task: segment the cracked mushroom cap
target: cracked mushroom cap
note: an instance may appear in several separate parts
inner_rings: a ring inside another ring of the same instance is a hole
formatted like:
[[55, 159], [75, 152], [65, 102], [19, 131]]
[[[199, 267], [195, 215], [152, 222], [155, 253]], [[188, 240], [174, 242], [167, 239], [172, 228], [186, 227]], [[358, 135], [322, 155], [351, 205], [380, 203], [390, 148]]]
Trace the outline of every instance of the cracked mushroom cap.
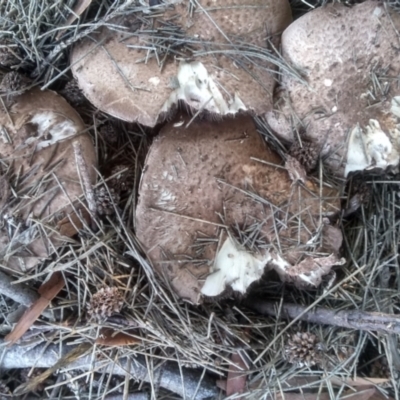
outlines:
[[[75, 140], [79, 144], [89, 172], [91, 181], [95, 182], [95, 170], [91, 167], [96, 164], [95, 151], [90, 137], [86, 134], [80, 134], [85, 128], [84, 123], [76, 112], [62, 97], [51, 91], [34, 88], [15, 98], [13, 105], [6, 111], [0, 110], [1, 139], [0, 144], [1, 174], [0, 195], [0, 213], [5, 223], [0, 231], [0, 257], [2, 263], [17, 269], [26, 270], [48, 256], [61, 237], [55, 233], [57, 221], [64, 217], [73, 219], [75, 224], [79, 226], [79, 218], [72, 212], [71, 203], [83, 194], [72, 144]], [[61, 225], [60, 234], [68, 234], [62, 228], [67, 229], [70, 224]], [[76, 204], [75, 211], [83, 208]]]
[[[322, 221], [322, 214], [336, 212], [339, 206], [337, 191], [311, 180], [293, 183], [279, 156], [270, 149], [257, 131], [253, 120], [249, 117], [241, 117], [217, 122], [199, 121], [186, 128], [187, 118], [165, 126], [150, 148], [140, 185], [136, 219], [137, 235], [156, 271], [170, 282], [175, 291], [183, 298], [195, 304], [201, 302], [202, 296], [214, 297], [220, 295], [230, 286], [234, 291], [244, 294], [251, 283], [259, 279], [267, 269], [275, 268], [282, 277], [292, 282], [301, 281], [317, 285], [319, 281], [315, 274], [327, 274], [329, 270], [319, 271], [319, 267], [309, 262], [304, 270], [298, 264], [315, 251], [318, 257], [331, 257], [325, 264], [335, 265], [337, 251], [328, 244], [322, 251], [321, 242], [326, 231]], [[338, 228], [329, 226], [330, 235], [334, 229], [337, 236], [342, 237]], [[318, 196], [321, 188], [324, 197]]]
[[292, 121], [301, 121], [306, 130], [305, 138], [319, 146], [321, 155], [332, 169], [340, 174], [346, 176], [353, 171], [375, 168], [385, 168], [390, 165], [397, 165], [399, 161], [400, 111], [400, 92], [396, 80], [400, 73], [400, 61], [398, 47], [398, 33], [400, 29], [400, 14], [390, 10], [384, 4], [369, 0], [350, 8], [340, 4], [332, 4], [313, 10], [297, 20], [286, 29], [282, 36], [282, 49], [284, 57], [292, 66], [303, 72], [307, 85], [293, 79], [289, 76], [284, 76], [282, 82], [283, 90], [277, 102], [277, 110], [267, 113], [267, 119], [272, 128], [280, 135], [290, 140], [294, 140]]
[[172, 113], [178, 102], [184, 103], [188, 109], [194, 112], [199, 110], [214, 115], [236, 114], [240, 109], [259, 116], [272, 108], [272, 94], [275, 83], [273, 75], [274, 65], [266, 60], [272, 56], [276, 58], [268, 39], [275, 47], [279, 46], [280, 34], [291, 22], [291, 10], [287, 0], [231, 0], [211, 1], [199, 0], [195, 9], [192, 1], [179, 2], [169, 1], [166, 5], [153, 8], [154, 16], [148, 13], [137, 13], [112, 21], [111, 28], [103, 27], [97, 33], [77, 44], [72, 51], [71, 66], [73, 73], [86, 97], [97, 107], [110, 115], [129, 122], [137, 122], [151, 127]]

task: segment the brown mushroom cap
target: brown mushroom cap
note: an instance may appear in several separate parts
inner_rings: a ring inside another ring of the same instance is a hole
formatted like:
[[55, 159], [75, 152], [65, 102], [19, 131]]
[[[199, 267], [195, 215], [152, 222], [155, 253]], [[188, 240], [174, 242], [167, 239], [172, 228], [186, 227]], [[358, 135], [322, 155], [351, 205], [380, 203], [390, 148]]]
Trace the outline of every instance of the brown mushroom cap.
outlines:
[[297, 125], [300, 120], [306, 131], [306, 138], [321, 147], [321, 154], [334, 171], [346, 175], [352, 171], [375, 167], [385, 168], [389, 165], [397, 165], [399, 161], [399, 116], [400, 93], [396, 80], [400, 73], [400, 61], [397, 44], [400, 27], [400, 14], [385, 8], [384, 4], [369, 0], [350, 8], [340, 4], [330, 4], [310, 12], [297, 20], [286, 29], [282, 36], [282, 49], [284, 57], [291, 65], [304, 73], [307, 85], [285, 75], [282, 84], [284, 90], [277, 103], [278, 110], [267, 114], [267, 120], [280, 136], [293, 140], [292, 125]]
[[203, 110], [217, 115], [234, 114], [241, 109], [260, 115], [272, 108], [272, 94], [275, 82], [271, 71], [276, 67], [266, 60], [269, 38], [275, 46], [279, 46], [280, 34], [292, 20], [288, 0], [222, 0], [212, 5], [204, 0], [200, 0], [194, 11], [192, 2], [186, 1], [166, 7], [165, 14], [160, 5], [155, 9], [156, 15], [152, 16], [135, 14], [111, 21], [112, 28], [104, 27], [95, 34], [77, 44], [72, 51], [71, 62], [73, 74], [86, 97], [99, 109], [123, 120], [153, 126], [161, 119], [169, 114], [179, 101], [183, 101], [192, 111]]
[[[13, 253], [13, 257], [6, 257], [2, 262], [14, 268], [26, 269], [32, 267], [41, 259], [47, 257], [58, 239], [56, 234], [50, 235], [58, 220], [72, 212], [71, 204], [83, 194], [72, 144], [76, 140], [80, 145], [92, 182], [96, 179], [95, 170], [91, 167], [96, 164], [95, 150], [88, 134], [78, 134], [85, 129], [84, 123], [76, 112], [62, 97], [51, 91], [42, 91], [36, 88], [16, 97], [15, 101], [8, 111], [0, 110], [0, 124], [2, 132], [2, 140], [0, 140], [0, 156], [4, 173], [3, 180], [7, 179], [18, 196], [8, 196], [7, 201], [3, 201], [1, 212], [5, 219], [15, 218], [30, 228], [26, 230], [24, 239], [14, 241], [14, 248], [8, 248], [7, 254]], [[0, 233], [0, 241], [3, 251], [12, 242], [4, 228]], [[41, 238], [37, 240], [37, 233], [34, 220], [39, 222], [36, 226], [42, 226]], [[53, 227], [49, 232], [44, 231], [46, 226]], [[23, 228], [18, 233], [22, 238]], [[75, 215], [75, 224], [79, 221]], [[76, 204], [77, 209], [83, 208]]]
[[[167, 125], [153, 143], [149, 152], [139, 188], [139, 199], [136, 216], [137, 235], [158, 273], [166, 277], [181, 297], [195, 304], [199, 303], [203, 294], [214, 296], [230, 284], [234, 290], [244, 293], [251, 282], [260, 278], [264, 270], [276, 265], [286, 271], [288, 265], [300, 262], [310, 249], [317, 250], [322, 224], [321, 214], [337, 211], [339, 204], [336, 191], [309, 181], [304, 184], [292, 183], [280, 157], [269, 148], [256, 130], [253, 120], [249, 117], [242, 117], [213, 123], [206, 121], [195, 122], [185, 129], [188, 118]], [[217, 267], [225, 263], [230, 257], [232, 270], [242, 268], [233, 259], [239, 260], [248, 269], [231, 273], [238, 278], [231, 281], [229, 276], [216, 283], [209, 281], [207, 277], [218, 274]], [[304, 246], [312, 237], [314, 242], [310, 247]], [[326, 198], [321, 198], [318, 194], [321, 189]], [[333, 250], [329, 249], [326, 254], [331, 254]]]

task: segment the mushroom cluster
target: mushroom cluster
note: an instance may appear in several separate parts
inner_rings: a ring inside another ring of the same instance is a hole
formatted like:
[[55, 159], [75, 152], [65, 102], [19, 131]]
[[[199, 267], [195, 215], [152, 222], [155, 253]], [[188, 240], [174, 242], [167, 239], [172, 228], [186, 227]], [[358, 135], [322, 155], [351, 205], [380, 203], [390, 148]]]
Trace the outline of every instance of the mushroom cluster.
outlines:
[[[334, 265], [343, 263], [340, 253], [342, 234], [333, 223], [341, 208], [340, 188], [308, 174], [323, 164], [340, 176], [346, 176], [354, 171], [398, 165], [400, 154], [400, 98], [396, 82], [400, 69], [397, 47], [393, 46], [400, 30], [400, 17], [380, 3], [369, 0], [350, 8], [340, 4], [331, 4], [308, 13], [293, 23], [288, 0], [207, 0], [185, 1], [146, 2], [142, 10], [116, 17], [74, 45], [71, 55], [71, 69], [75, 79], [67, 89], [85, 96], [98, 109], [119, 119], [152, 127], [168, 119], [149, 150], [140, 183], [135, 222], [137, 236], [154, 268], [183, 299], [199, 305], [204, 297], [218, 297], [230, 290], [242, 294], [268, 270], [275, 270], [283, 280], [301, 287], [318, 286]], [[67, 160], [73, 159], [72, 141], [79, 141], [89, 165], [95, 165], [93, 145], [83, 131], [83, 123], [71, 107], [60, 97], [51, 92], [32, 89], [17, 95], [9, 111], [0, 115], [3, 139], [0, 152], [5, 168], [3, 176], [12, 177], [24, 195], [10, 202], [5, 215], [20, 216], [23, 221], [40, 220], [40, 226], [51, 224], [50, 218], [77, 214], [76, 201], [82, 194], [78, 167]], [[59, 233], [48, 236], [17, 233], [18, 241], [30, 239], [24, 254], [26, 265], [47, 256], [56, 243]], [[287, 147], [283, 157], [258, 132], [253, 116], [264, 117], [272, 131]], [[98, 195], [97, 205], [104, 215], [117, 200], [107, 200], [105, 190]], [[21, 254], [13, 250], [15, 240], [3, 235], [2, 240], [9, 254], [21, 264]], [[90, 181], [95, 182], [94, 169], [90, 169]], [[119, 177], [118, 185], [128, 186]]]
[[[179, 296], [194, 304], [200, 303], [204, 297], [218, 297], [231, 290], [242, 294], [268, 270], [275, 269], [282, 279], [300, 286], [317, 286], [333, 266], [342, 262], [339, 255], [342, 238], [340, 231], [330, 223], [329, 217], [340, 211], [339, 190], [307, 177], [304, 168], [296, 158], [288, 156], [286, 162], [268, 146], [257, 130], [251, 116], [271, 113], [281, 59], [277, 55], [282, 32], [291, 22], [290, 6], [287, 0], [225, 0], [192, 2], [170, 1], [149, 8], [142, 14], [119, 17], [74, 47], [71, 60], [73, 74], [81, 90], [92, 103], [103, 111], [120, 119], [153, 127], [168, 117], [171, 121], [164, 126], [149, 150], [139, 188], [139, 200], [136, 212], [136, 234], [158, 274], [167, 280]], [[189, 114], [177, 113], [180, 103]]]

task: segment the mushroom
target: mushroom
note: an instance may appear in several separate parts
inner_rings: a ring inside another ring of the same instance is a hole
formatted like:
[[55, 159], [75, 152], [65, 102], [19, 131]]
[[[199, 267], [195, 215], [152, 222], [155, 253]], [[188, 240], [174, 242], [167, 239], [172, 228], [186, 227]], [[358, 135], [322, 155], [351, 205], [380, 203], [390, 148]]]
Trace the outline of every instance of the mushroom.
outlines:
[[143, 9], [147, 12], [137, 13], [115, 19], [96, 33], [78, 43], [73, 49], [71, 57], [72, 72], [84, 94], [96, 107], [113, 116], [126, 121], [139, 123], [151, 127], [172, 113], [178, 102], [183, 102], [189, 110], [218, 116], [233, 115], [240, 111], [261, 115], [271, 109], [273, 89], [275, 85], [274, 72], [276, 68], [270, 61], [276, 58], [274, 51], [279, 45], [281, 32], [291, 23], [291, 10], [287, 0], [222, 0], [218, 2], [201, 0], [195, 2], [170, 0], [161, 5]]
[[[279, 156], [269, 148], [258, 132], [251, 117], [241, 116], [235, 119], [227, 119], [219, 122], [201, 121], [193, 123], [187, 128], [188, 117], [183, 117], [177, 122], [166, 125], [154, 141], [149, 151], [139, 189], [139, 197], [136, 215], [136, 234], [156, 271], [167, 279], [178, 294], [191, 303], [199, 304], [204, 296], [213, 297], [220, 295], [227, 289], [232, 288], [237, 293], [245, 294], [252, 283], [260, 279], [264, 272], [274, 267], [284, 280], [299, 284], [317, 286], [332, 266], [340, 262], [338, 254], [342, 236], [338, 229], [327, 222], [326, 216], [337, 212], [340, 206], [337, 189], [314, 180], [292, 181]], [[306, 265], [300, 263], [307, 258]]]
[[300, 127], [304, 128], [305, 132], [301, 139], [307, 140], [319, 147], [319, 154], [336, 174], [347, 176], [350, 172], [398, 165], [400, 148], [400, 117], [399, 108], [400, 92], [396, 83], [400, 72], [400, 59], [398, 53], [398, 33], [400, 29], [400, 15], [382, 4], [372, 0], [368, 0], [350, 8], [340, 4], [330, 4], [307, 13], [288, 27], [282, 35], [282, 48], [283, 56], [291, 66], [304, 73], [307, 85], [284, 74], [282, 81], [282, 90], [277, 98], [275, 110], [267, 112], [266, 118], [271, 127], [279, 136], [294, 142], [296, 136], [292, 132]]
[[[74, 212], [85, 213], [85, 208], [76, 201], [83, 194], [80, 179], [80, 173], [75, 162], [73, 142], [77, 142], [82, 150], [91, 182], [95, 183], [96, 175], [93, 167], [96, 163], [95, 151], [90, 137], [86, 134], [82, 134], [85, 128], [84, 123], [76, 112], [62, 97], [51, 91], [34, 88], [16, 97], [11, 107], [7, 110], [0, 109], [0, 157], [1, 161], [0, 170], [3, 192], [0, 186], [0, 213], [3, 219], [0, 234], [0, 257], [2, 264], [14, 269], [27, 270], [49, 256], [60, 242], [63, 234], [71, 230], [71, 224], [75, 227], [80, 225], [79, 216]], [[60, 233], [57, 229], [57, 222], [62, 222]]]

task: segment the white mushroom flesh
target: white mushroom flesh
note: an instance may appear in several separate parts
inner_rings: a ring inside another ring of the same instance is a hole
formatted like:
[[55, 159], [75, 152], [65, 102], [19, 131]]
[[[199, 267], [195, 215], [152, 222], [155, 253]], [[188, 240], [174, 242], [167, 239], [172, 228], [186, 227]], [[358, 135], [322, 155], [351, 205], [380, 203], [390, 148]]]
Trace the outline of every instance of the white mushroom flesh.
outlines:
[[257, 257], [247, 251], [238, 248], [238, 247], [230, 237], [228, 237], [216, 255], [214, 265], [211, 269], [211, 273], [207, 278], [201, 291], [203, 295], [211, 297], [220, 295], [229, 285], [235, 291], [244, 294], [247, 292], [247, 288], [254, 282], [260, 279], [263, 275], [265, 266], [272, 259], [269, 251], [261, 257]]
[[[66, 118], [65, 115], [49, 111], [44, 112], [39, 112], [33, 115], [33, 116], [29, 122], [37, 126], [37, 136], [32, 137], [27, 139], [24, 143], [29, 144], [37, 141], [36, 148], [37, 151], [73, 136], [77, 133], [77, 125], [72, 121]], [[42, 138], [44, 140], [37, 140]]]
[[224, 115], [235, 114], [240, 110], [246, 110], [247, 108], [236, 93], [230, 101], [226, 101], [224, 97], [219, 89], [217, 84], [207, 70], [203, 63], [197, 61], [188, 63], [184, 62], [181, 63], [176, 77], [176, 87], [162, 107], [161, 112], [168, 112], [172, 106], [179, 101], [183, 101], [189, 106], [194, 108], [208, 111], [214, 114]]

